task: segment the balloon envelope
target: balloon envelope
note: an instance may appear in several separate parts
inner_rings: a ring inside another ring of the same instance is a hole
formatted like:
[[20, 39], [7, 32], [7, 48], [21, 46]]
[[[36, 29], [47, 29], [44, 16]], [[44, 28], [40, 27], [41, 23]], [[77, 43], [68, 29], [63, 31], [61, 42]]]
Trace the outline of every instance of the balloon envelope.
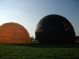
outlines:
[[0, 28], [0, 44], [27, 44], [31, 43], [31, 40], [28, 32], [23, 26], [16, 23], [7, 23], [3, 24]]
[[36, 37], [37, 41], [38, 39], [40, 43], [71, 43], [75, 42], [75, 37], [76, 37], [74, 29], [72, 25], [65, 17], [58, 15], [52, 15], [54, 14], [46, 16], [45, 17], [41, 19], [37, 25], [37, 28], [35, 32]]

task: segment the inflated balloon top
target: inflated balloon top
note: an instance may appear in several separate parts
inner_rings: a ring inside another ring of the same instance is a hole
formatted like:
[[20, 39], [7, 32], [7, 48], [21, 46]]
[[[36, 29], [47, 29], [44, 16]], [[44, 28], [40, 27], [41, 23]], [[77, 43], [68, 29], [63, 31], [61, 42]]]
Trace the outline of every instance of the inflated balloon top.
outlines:
[[0, 44], [27, 44], [31, 43], [31, 40], [28, 32], [22, 25], [15, 23], [14, 23], [10, 22], [12, 23], [7, 23], [3, 24], [0, 28]]
[[51, 14], [53, 15], [48, 15], [41, 19], [37, 25], [37, 28], [35, 33], [37, 41], [38, 39], [40, 43], [74, 43], [75, 41], [75, 37], [76, 37], [74, 29], [72, 25], [65, 17], [59, 15]]

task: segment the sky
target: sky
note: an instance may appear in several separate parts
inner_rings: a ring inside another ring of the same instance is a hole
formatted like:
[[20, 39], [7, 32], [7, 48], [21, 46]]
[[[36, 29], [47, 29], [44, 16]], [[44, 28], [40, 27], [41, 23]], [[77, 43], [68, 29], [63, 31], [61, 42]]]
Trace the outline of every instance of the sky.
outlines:
[[79, 37], [79, 0], [0, 0], [0, 25], [1, 25], [8, 22], [13, 22], [18, 23], [22, 25], [26, 28], [30, 35], [32, 38], [32, 36], [35, 37], [35, 31], [37, 24], [44, 16], [52, 14], [56, 14], [61, 15], [67, 18], [73, 26], [76, 33], [76, 35], [78, 35]]

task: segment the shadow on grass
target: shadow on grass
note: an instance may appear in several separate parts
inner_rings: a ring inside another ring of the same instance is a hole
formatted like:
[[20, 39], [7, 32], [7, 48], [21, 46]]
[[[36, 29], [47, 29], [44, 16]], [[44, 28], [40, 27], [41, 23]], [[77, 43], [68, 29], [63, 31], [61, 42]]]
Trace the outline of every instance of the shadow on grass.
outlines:
[[20, 46], [32, 47], [39, 48], [79, 48], [79, 43], [60, 43], [56, 44], [58, 43], [54, 44], [56, 43], [50, 44], [51, 43], [47, 44], [45, 43], [43, 44], [39, 43], [35, 44], [37, 43], [34, 43], [30, 44], [1, 44], [3, 45], [7, 45]]
[[79, 43], [76, 43], [72, 44], [30, 44], [26, 46], [31, 47], [42, 48], [79, 48]]

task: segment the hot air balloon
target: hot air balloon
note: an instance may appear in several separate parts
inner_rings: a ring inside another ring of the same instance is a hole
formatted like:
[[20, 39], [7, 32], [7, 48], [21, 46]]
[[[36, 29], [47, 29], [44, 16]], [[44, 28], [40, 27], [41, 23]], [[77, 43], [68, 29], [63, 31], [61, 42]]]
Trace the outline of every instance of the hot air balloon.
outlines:
[[35, 32], [36, 40], [39, 40], [40, 43], [74, 43], [75, 41], [76, 36], [75, 33], [74, 29], [72, 25], [65, 17], [55, 14], [50, 14], [52, 15], [48, 15], [41, 19], [37, 25], [36, 31]]
[[0, 44], [30, 44], [31, 42], [31, 41], [28, 31], [21, 25], [17, 23], [9, 22], [11, 23], [6, 23], [1, 26], [0, 29]]

